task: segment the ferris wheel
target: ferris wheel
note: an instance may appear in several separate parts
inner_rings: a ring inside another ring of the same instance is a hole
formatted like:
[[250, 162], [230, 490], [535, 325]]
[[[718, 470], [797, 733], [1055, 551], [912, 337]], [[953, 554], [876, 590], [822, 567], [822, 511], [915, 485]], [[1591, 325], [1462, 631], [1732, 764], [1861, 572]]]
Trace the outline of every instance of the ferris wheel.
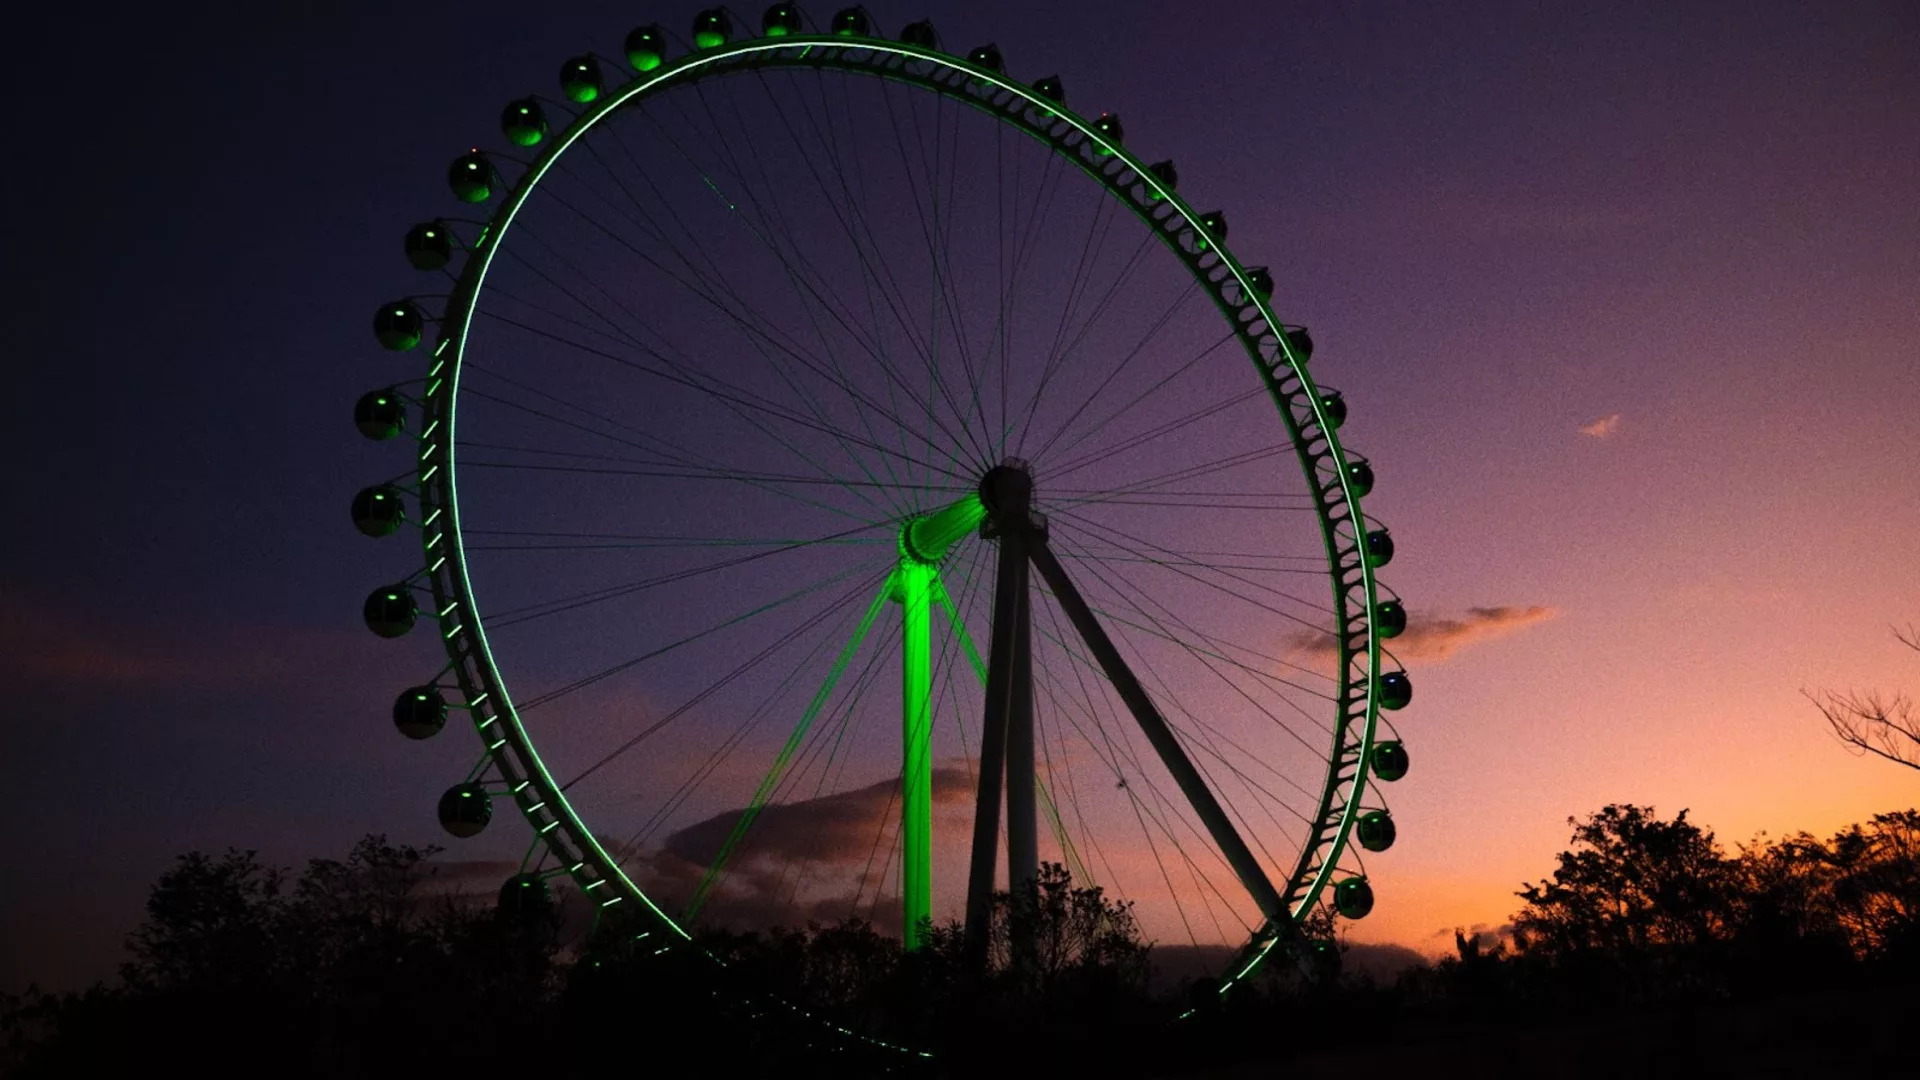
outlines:
[[475, 764], [440, 797], [438, 819], [456, 837], [479, 834], [504, 800], [531, 825], [534, 843], [502, 903], [545, 904], [558, 877], [603, 910], [623, 904], [670, 942], [699, 928], [864, 917], [918, 948], [930, 923], [957, 918], [979, 940], [997, 890], [1030, 883], [1049, 862], [1133, 905], [1150, 937], [1228, 954], [1219, 992], [1248, 975], [1322, 905], [1358, 919], [1374, 905], [1361, 859], [1395, 841], [1379, 782], [1404, 776], [1408, 757], [1384, 713], [1409, 704], [1412, 685], [1383, 647], [1407, 622], [1402, 604], [1374, 578], [1394, 544], [1362, 509], [1374, 472], [1338, 439], [1347, 403], [1309, 374], [1312, 340], [1273, 310], [1278, 275], [1229, 251], [1227, 216], [1188, 203], [1173, 163], [1137, 156], [1116, 113], [1075, 113], [1061, 78], [1015, 79], [994, 44], [949, 54], [928, 22], [885, 33], [861, 7], [814, 26], [794, 4], [774, 4], [750, 33], [722, 9], [700, 13], [687, 41], [655, 25], [632, 31], [620, 60], [586, 53], [562, 65], [557, 92], [508, 104], [501, 148], [460, 154], [447, 181], [467, 209], [408, 231], [405, 256], [433, 282], [377, 309], [380, 345], [420, 357], [417, 371], [358, 400], [355, 423], [369, 439], [405, 437], [417, 455], [407, 475], [357, 493], [351, 515], [363, 534], [416, 536], [424, 559], [363, 606], [374, 633], [438, 632], [447, 662], [395, 701], [399, 731], [426, 739], [455, 717], [480, 737]]

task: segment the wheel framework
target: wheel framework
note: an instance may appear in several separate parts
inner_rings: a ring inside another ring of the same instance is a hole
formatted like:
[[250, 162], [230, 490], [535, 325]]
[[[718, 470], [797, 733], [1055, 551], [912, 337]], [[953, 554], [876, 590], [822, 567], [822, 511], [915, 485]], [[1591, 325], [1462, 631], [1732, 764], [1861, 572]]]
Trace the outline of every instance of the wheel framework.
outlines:
[[1276, 319], [1267, 298], [1271, 277], [1241, 263], [1225, 248], [1222, 219], [1197, 213], [1165, 178], [1121, 145], [1116, 126], [1078, 116], [1040, 84], [1026, 87], [998, 71], [997, 54], [964, 59], [925, 46], [834, 34], [797, 34], [701, 48], [597, 96], [527, 165], [472, 243], [432, 347], [422, 393], [417, 484], [427, 587], [449, 661], [436, 683], [452, 675], [492, 768], [559, 867], [602, 911], [623, 903], [640, 909], [664, 932], [685, 939], [688, 932], [629, 878], [573, 809], [528, 736], [492, 656], [466, 571], [453, 452], [457, 394], [467, 336], [491, 263], [521, 207], [559, 157], [615, 110], [671, 86], [753, 69], [813, 69], [867, 75], [909, 84], [963, 102], [1039, 140], [1091, 176], [1149, 225], [1211, 297], [1247, 353], [1284, 421], [1312, 494], [1331, 573], [1340, 687], [1327, 768], [1313, 825], [1291, 877], [1278, 889], [1279, 905], [1222, 982], [1222, 992], [1248, 973], [1307, 916], [1334, 877], [1363, 803], [1383, 699], [1382, 640], [1399, 629], [1383, 612], [1373, 571], [1391, 549], [1385, 530], [1370, 528], [1359, 503], [1372, 480], [1365, 463], [1349, 457], [1335, 435], [1338, 402], [1324, 397], [1308, 373], [1309, 340]]

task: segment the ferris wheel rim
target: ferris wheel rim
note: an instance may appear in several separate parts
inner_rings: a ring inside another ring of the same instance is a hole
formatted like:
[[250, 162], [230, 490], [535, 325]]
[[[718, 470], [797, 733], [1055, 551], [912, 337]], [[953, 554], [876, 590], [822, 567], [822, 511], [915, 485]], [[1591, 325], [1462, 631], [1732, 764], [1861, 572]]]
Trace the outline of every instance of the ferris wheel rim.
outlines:
[[[1003, 74], [946, 53], [897, 42], [823, 34], [745, 40], [690, 53], [605, 94], [556, 134], [507, 189], [462, 268], [432, 356], [418, 474], [429, 579], [450, 668], [514, 803], [574, 882], [603, 909], [633, 900], [682, 939], [689, 932], [650, 898], [598, 841], [539, 756], [492, 652], [465, 564], [453, 436], [462, 363], [488, 270], [521, 209], [553, 165], [605, 118], [652, 93], [744, 70], [809, 69], [891, 77], [966, 104], [1031, 135], [1042, 135], [1033, 125], [1015, 122], [1031, 111], [1094, 149], [1095, 159], [1042, 136], [1054, 153], [1069, 160], [1140, 217], [1178, 256], [1181, 235], [1208, 239], [1214, 267], [1223, 267], [1228, 280], [1204, 278], [1195, 261], [1182, 259], [1219, 308], [1272, 390], [1291, 378], [1295, 402], [1276, 400], [1312, 489], [1324, 493], [1313, 505], [1325, 539], [1339, 625], [1341, 708], [1316, 827], [1284, 889], [1294, 924], [1304, 918], [1334, 876], [1366, 790], [1366, 763], [1376, 740], [1381, 649], [1375, 619], [1378, 586], [1363, 549], [1366, 520], [1347, 468], [1348, 461], [1313, 380], [1264, 296], [1222, 240], [1210, 236], [1194, 208], [1121, 144], [1108, 140], [1093, 122]], [[927, 66], [1016, 101], [1021, 114], [927, 79], [874, 68], [875, 54]], [[1268, 925], [1249, 944], [1248, 962], [1233, 978], [1246, 974], [1280, 938], [1284, 928]], [[1180, 224], [1154, 221], [1129, 191], [1140, 186]], [[1347, 742], [1352, 691], [1364, 687], [1357, 741]], [[1338, 500], [1325, 499], [1326, 480], [1314, 472], [1322, 458], [1331, 463]], [[1365, 641], [1364, 651], [1351, 648], [1355, 598]], [[1249, 325], [1265, 330], [1275, 355], [1269, 359]], [[1237, 290], [1238, 308], [1228, 310], [1227, 292]], [[1249, 306], [1258, 313], [1251, 325], [1242, 316]], [[727, 66], [751, 58], [752, 67]], [[1350, 569], [1358, 580], [1342, 584]], [[1343, 522], [1352, 535], [1337, 535]]]

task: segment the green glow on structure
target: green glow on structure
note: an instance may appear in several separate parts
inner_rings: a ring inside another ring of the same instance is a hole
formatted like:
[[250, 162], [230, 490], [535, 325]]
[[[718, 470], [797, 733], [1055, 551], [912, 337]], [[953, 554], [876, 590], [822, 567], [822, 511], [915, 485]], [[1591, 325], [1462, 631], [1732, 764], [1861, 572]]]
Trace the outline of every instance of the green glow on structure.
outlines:
[[697, 47], [704, 49], [716, 48], [726, 43], [726, 35], [714, 30], [700, 30], [695, 35], [695, 43]]
[[903, 788], [901, 822], [903, 923], [904, 947], [911, 950], [922, 947], [921, 924], [931, 918], [931, 679], [930, 634], [932, 614], [931, 609], [938, 572], [933, 566], [904, 557], [894, 574], [897, 600], [901, 603], [904, 623], [903, 668]]

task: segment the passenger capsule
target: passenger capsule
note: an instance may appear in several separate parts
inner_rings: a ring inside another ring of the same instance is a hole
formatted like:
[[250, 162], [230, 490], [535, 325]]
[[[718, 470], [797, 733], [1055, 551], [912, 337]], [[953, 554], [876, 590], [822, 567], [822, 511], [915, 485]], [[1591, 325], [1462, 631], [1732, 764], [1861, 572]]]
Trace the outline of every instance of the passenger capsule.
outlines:
[[1325, 390], [1319, 397], [1320, 405], [1330, 427], [1336, 430], [1343, 426], [1348, 414], [1347, 406], [1342, 394], [1336, 390]]
[[1378, 696], [1380, 707], [1389, 710], [1400, 710], [1411, 702], [1412, 692], [1410, 679], [1404, 671], [1392, 671], [1381, 674], [1378, 681]]
[[1037, 95], [1056, 104], [1064, 104], [1065, 100], [1064, 84], [1058, 75], [1050, 75], [1037, 80], [1032, 84], [1032, 88]]
[[1373, 613], [1376, 632], [1383, 638], [1393, 638], [1404, 632], [1407, 622], [1407, 613], [1399, 600], [1384, 600], [1375, 605]]
[[1368, 565], [1377, 568], [1387, 565], [1392, 559], [1394, 552], [1394, 544], [1387, 529], [1383, 528], [1369, 531], [1365, 535], [1365, 548]]
[[453, 786], [444, 793], [438, 804], [438, 817], [444, 829], [454, 837], [469, 838], [484, 830], [491, 818], [491, 796], [480, 783], [467, 782]]
[[1270, 270], [1263, 266], [1247, 268], [1247, 278], [1254, 292], [1264, 299], [1270, 299], [1275, 289], [1275, 284]]
[[452, 234], [443, 223], [436, 221], [416, 225], [409, 230], [404, 241], [404, 249], [407, 260], [416, 269], [426, 271], [443, 269], [451, 259], [452, 249]]
[[[519, 146], [530, 147], [537, 145], [547, 137], [549, 126], [542, 107], [536, 98], [528, 97], [511, 102], [505, 107], [500, 122], [502, 132], [508, 140]], [[566, 74], [563, 69], [563, 83]]]
[[1372, 909], [1374, 904], [1373, 892], [1364, 877], [1350, 877], [1339, 882], [1334, 888], [1334, 906], [1341, 916], [1350, 919], [1364, 918]]
[[1350, 459], [1345, 468], [1348, 483], [1355, 495], [1363, 497], [1371, 492], [1375, 483], [1375, 475], [1368, 462], [1363, 459]]
[[630, 32], [625, 41], [625, 51], [630, 64], [637, 72], [645, 73], [656, 69], [664, 63], [666, 51], [666, 40], [664, 30], [655, 24], [637, 28]]
[[1291, 350], [1301, 363], [1305, 363], [1310, 360], [1313, 352], [1313, 343], [1306, 326], [1285, 328], [1284, 335]]
[[457, 158], [449, 168], [449, 184], [456, 197], [465, 202], [472, 203], [484, 202], [491, 197], [495, 173], [488, 158], [481, 152], [474, 150]]
[[840, 36], [861, 37], [871, 36], [871, 21], [864, 7], [857, 6], [839, 10], [833, 17], [831, 24], [832, 32]]
[[967, 56], [967, 60], [974, 65], [998, 72], [1003, 71], [1003, 59], [1000, 51], [995, 44], [990, 43], [976, 48], [970, 51]]
[[[1165, 190], [1170, 191], [1177, 189], [1178, 183], [1178, 172], [1172, 160], [1166, 160], [1148, 166], [1148, 172], [1154, 176]], [[1160, 191], [1150, 191], [1150, 196], [1157, 200], [1164, 197]]]
[[929, 50], [939, 49], [938, 35], [931, 22], [926, 20], [922, 20], [905, 25], [901, 32], [900, 39], [902, 43]]
[[1110, 155], [1113, 151], [1112, 147], [1117, 147], [1124, 142], [1124, 128], [1120, 118], [1116, 113], [1102, 112], [1094, 122], [1094, 127], [1111, 146], [1101, 146], [1098, 151], [1103, 155]]
[[1214, 211], [1202, 215], [1200, 222], [1201, 230], [1195, 234], [1195, 249], [1201, 251], [1208, 250], [1209, 244], [1224, 241], [1227, 235], [1227, 223], [1222, 211]]
[[551, 916], [553, 909], [553, 897], [551, 889], [544, 877], [533, 873], [520, 873], [509, 877], [499, 890], [497, 910], [502, 917], [518, 924], [536, 924]]
[[424, 332], [424, 314], [411, 300], [397, 300], [381, 305], [376, 311], [373, 321], [373, 328], [377, 339], [384, 348], [393, 351], [407, 351], [418, 347]]
[[730, 18], [724, 9], [717, 9], [705, 10], [696, 16], [693, 26], [693, 36], [696, 47], [703, 49], [719, 48], [729, 40], [731, 32]]
[[354, 419], [357, 428], [364, 437], [377, 441], [391, 440], [405, 428], [405, 404], [391, 389], [366, 392], [355, 402]]
[[393, 720], [397, 729], [408, 738], [418, 740], [429, 738], [443, 729], [448, 716], [448, 705], [438, 688], [431, 686], [418, 686], [410, 688], [399, 695], [393, 706]]
[[356, 528], [369, 537], [385, 537], [397, 531], [405, 519], [405, 510], [400, 491], [389, 485], [379, 485], [363, 489], [356, 494], [352, 503], [352, 518]]
[[1361, 846], [1371, 852], [1385, 851], [1393, 845], [1397, 836], [1397, 828], [1387, 811], [1375, 809], [1365, 812], [1356, 823], [1356, 837]]
[[1376, 779], [1387, 782], [1397, 781], [1406, 775], [1409, 765], [1409, 757], [1402, 743], [1392, 740], [1378, 742], [1374, 745], [1371, 755], [1371, 770]]
[[369, 594], [363, 606], [363, 617], [369, 628], [383, 638], [394, 638], [404, 635], [413, 627], [418, 615], [418, 607], [410, 590], [404, 583], [379, 588]]
[[602, 74], [598, 59], [588, 53], [568, 59], [562, 66], [559, 77], [563, 95], [569, 100], [577, 104], [586, 104], [599, 99], [603, 89]]
[[782, 37], [800, 32], [803, 26], [799, 9], [795, 4], [781, 3], [773, 5], [766, 9], [762, 21], [763, 35], [769, 37]]

